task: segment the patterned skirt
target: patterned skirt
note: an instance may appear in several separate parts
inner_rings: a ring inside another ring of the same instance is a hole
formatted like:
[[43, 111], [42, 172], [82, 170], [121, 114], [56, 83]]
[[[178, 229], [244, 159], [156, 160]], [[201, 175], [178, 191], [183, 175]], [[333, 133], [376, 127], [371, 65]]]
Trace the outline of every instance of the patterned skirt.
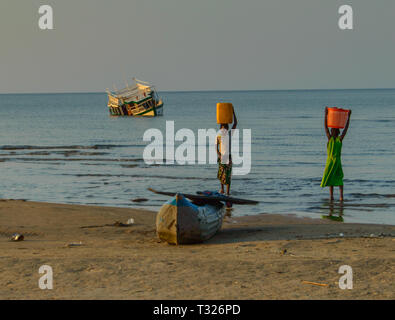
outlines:
[[218, 170], [217, 178], [218, 178], [221, 184], [226, 185], [230, 185], [231, 183], [232, 168], [232, 164], [223, 164], [219, 162], [218, 165], [219, 165]]

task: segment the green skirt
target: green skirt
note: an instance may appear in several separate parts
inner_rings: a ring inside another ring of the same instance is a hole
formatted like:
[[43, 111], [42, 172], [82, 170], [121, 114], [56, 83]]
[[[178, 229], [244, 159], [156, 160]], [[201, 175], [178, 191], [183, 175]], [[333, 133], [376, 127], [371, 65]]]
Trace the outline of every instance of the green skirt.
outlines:
[[340, 138], [335, 138], [331, 137], [328, 143], [327, 147], [327, 151], [328, 155], [326, 164], [323, 176], [321, 183], [321, 187], [334, 186], [343, 186], [343, 178], [344, 176], [342, 168], [341, 157], [342, 142]]

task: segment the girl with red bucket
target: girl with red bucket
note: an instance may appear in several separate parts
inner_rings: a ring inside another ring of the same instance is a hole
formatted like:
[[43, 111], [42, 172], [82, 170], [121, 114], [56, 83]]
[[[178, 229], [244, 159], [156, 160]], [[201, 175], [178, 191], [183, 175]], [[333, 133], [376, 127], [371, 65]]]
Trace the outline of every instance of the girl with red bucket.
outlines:
[[[330, 200], [334, 200], [333, 193], [333, 186], [339, 186], [340, 196], [340, 201], [344, 201], [343, 192], [343, 173], [341, 161], [341, 156], [342, 142], [348, 130], [350, 121], [351, 110], [347, 110], [325, 107], [325, 123], [324, 125], [326, 134], [328, 139], [327, 148], [327, 153], [328, 155], [324, 172], [321, 184], [321, 187], [330, 187]], [[344, 129], [340, 135], [340, 128], [344, 128]], [[332, 127], [330, 131], [328, 127]]]

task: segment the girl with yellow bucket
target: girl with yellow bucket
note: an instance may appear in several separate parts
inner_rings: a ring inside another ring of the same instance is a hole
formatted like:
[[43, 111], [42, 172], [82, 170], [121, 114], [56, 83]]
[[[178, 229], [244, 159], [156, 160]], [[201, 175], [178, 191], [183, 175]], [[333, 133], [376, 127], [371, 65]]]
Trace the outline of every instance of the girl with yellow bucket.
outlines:
[[230, 191], [232, 168], [231, 145], [231, 139], [232, 131], [229, 132], [229, 124], [233, 123], [231, 130], [236, 129], [237, 125], [237, 118], [234, 111], [233, 105], [230, 103], [217, 103], [217, 123], [220, 124], [220, 129], [217, 136], [216, 141], [216, 150], [218, 157], [218, 170], [217, 177], [220, 181], [221, 185], [220, 193], [224, 194], [224, 187], [226, 184], [226, 195], [229, 196], [230, 195]]

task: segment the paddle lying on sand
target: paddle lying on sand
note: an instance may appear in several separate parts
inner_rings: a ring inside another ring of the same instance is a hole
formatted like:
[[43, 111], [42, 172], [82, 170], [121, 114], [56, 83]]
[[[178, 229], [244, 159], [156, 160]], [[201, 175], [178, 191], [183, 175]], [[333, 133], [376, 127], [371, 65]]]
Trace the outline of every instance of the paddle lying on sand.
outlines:
[[[258, 201], [243, 199], [230, 197], [223, 195], [218, 195], [218, 193], [214, 193], [213, 195], [207, 195], [203, 192], [198, 192], [198, 195], [193, 194], [179, 193], [181, 194], [187, 198], [194, 201], [215, 202], [221, 201], [222, 202], [226, 202], [234, 204], [245, 205], [255, 205], [259, 203]], [[175, 192], [164, 192], [155, 190], [151, 188], [148, 188], [148, 190], [154, 193], [174, 197], [177, 193]]]

